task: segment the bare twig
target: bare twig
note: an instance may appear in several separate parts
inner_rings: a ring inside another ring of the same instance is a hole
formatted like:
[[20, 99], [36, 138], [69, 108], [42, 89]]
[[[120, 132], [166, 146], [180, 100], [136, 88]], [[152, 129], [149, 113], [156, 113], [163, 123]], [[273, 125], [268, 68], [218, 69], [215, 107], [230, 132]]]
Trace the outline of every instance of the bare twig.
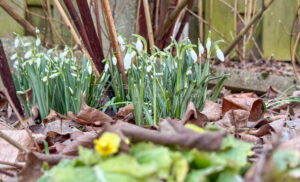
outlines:
[[17, 110], [13, 102], [12, 101], [10, 96], [6, 90], [5, 93], [4, 91], [6, 97], [10, 104], [12, 108], [20, 122], [23, 127], [27, 133], [29, 137], [32, 141], [36, 147], [38, 152], [40, 152], [40, 148], [36, 141], [35, 139], [34, 141], [34, 139], [31, 132], [27, 126], [26, 126], [25, 122], [22, 118], [20, 114]]
[[99, 39], [99, 44], [100, 42], [101, 47], [103, 47], [102, 44], [101, 27], [100, 20], [99, 11], [98, 0], [94, 0], [94, 8], [96, 20], [97, 31]]
[[107, 25], [108, 23], [108, 28], [110, 36], [110, 40], [112, 44], [117, 61], [117, 66], [119, 71], [122, 75], [123, 80], [124, 88], [127, 88], [127, 82], [124, 67], [120, 48], [118, 43], [116, 30], [113, 17], [112, 16], [110, 6], [108, 0], [101, 0], [103, 12], [104, 12], [106, 20]]
[[143, 0], [144, 9], [146, 20], [147, 30], [149, 43], [150, 45], [150, 49], [153, 49], [154, 47], [154, 38], [153, 34], [152, 23], [151, 19], [149, 6], [148, 1], [149, 0]]
[[4, 161], [0, 161], [0, 164], [5, 165], [12, 166], [18, 168], [23, 168], [25, 165], [22, 163], [13, 163]]
[[1, 131], [0, 132], [0, 138], [4, 139], [6, 141], [10, 144], [12, 145], [21, 151], [27, 153], [29, 152], [29, 150], [25, 148], [25, 147], [21, 145], [17, 142], [5, 134]]
[[[198, 0], [198, 16], [203, 19], [203, 0]], [[203, 22], [199, 19], [198, 20], [199, 32], [199, 36], [201, 43], [203, 40]]]
[[295, 76], [299, 81], [300, 79], [300, 77], [297, 72], [295, 61], [296, 57], [295, 59], [296, 55], [297, 47], [299, 42], [300, 36], [300, 31], [297, 36], [296, 41], [294, 45], [293, 50], [291, 56], [292, 61], [293, 69]]
[[227, 55], [228, 55], [235, 46], [248, 31], [252, 26], [263, 14], [274, 1], [275, 0], [271, 0], [267, 3], [264, 3], [264, 6], [262, 8], [250, 21], [240, 32], [233, 41], [224, 52], [225, 57]]

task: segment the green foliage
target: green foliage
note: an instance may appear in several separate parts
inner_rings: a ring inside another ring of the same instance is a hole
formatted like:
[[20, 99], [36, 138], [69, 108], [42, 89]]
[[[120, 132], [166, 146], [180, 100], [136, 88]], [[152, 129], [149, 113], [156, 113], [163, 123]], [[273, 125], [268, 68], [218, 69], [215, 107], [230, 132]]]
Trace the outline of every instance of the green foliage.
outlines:
[[100, 155], [89, 149], [80, 148], [79, 153], [79, 158], [72, 160], [64, 160], [50, 170], [46, 171], [44, 175], [38, 182], [45, 182], [49, 181], [53, 182], [70, 181], [68, 182], [83, 181], [95, 181], [103, 182], [107, 181], [130, 182], [158, 182], [162, 181], [173, 182], [211, 182], [221, 182], [241, 181], [241, 171], [246, 165], [246, 160], [248, 156], [252, 154], [250, 149], [252, 145], [238, 140], [232, 137], [228, 137], [224, 139], [222, 150], [215, 152], [192, 150], [185, 151], [183, 150], [173, 150], [165, 146], [155, 145], [151, 143], [139, 143], [132, 146], [129, 154], [120, 154], [101, 159]]
[[[192, 101], [199, 110], [203, 109], [207, 97], [215, 102], [225, 81], [226, 75], [219, 77], [210, 77], [209, 64], [209, 58], [214, 48], [219, 58], [223, 60], [224, 57], [217, 44], [222, 41], [217, 41], [211, 45], [210, 38], [207, 41], [208, 48], [207, 59], [204, 64], [201, 64], [201, 56], [204, 52], [204, 49], [200, 42], [198, 43], [199, 55], [193, 49], [198, 47], [192, 44], [189, 40], [185, 39], [178, 44], [174, 39], [169, 46], [162, 51], [156, 48], [148, 55], [146, 42], [143, 37], [136, 35], [137, 39], [137, 43], [130, 43], [126, 44], [128, 48], [124, 60], [124, 65], [127, 75], [128, 89], [123, 88], [122, 79], [117, 69], [115, 56], [111, 62], [107, 60], [112, 78], [112, 85], [115, 95], [114, 101], [117, 106], [118, 102], [131, 101], [135, 107], [136, 124], [140, 125], [147, 124], [152, 125], [158, 122], [160, 118], [168, 117], [175, 117], [179, 118], [183, 117], [189, 102]], [[217, 79], [221, 79], [209, 95], [207, 87], [210, 81]]]
[[[62, 51], [58, 51], [58, 48], [50, 49], [47, 53], [43, 53], [39, 37], [34, 44], [34, 42], [25, 44], [17, 37], [16, 42], [22, 46], [25, 55], [21, 56], [21, 52], [17, 52], [11, 59], [16, 59], [14, 66], [16, 69], [16, 75], [14, 75], [14, 80], [19, 98], [24, 106], [28, 115], [30, 115], [30, 109], [38, 103], [39, 112], [42, 119], [46, 117], [49, 114], [50, 108], [62, 114], [67, 114], [69, 110], [75, 113], [79, 112], [81, 105], [81, 95], [83, 94], [86, 102], [89, 106], [96, 107], [100, 104], [101, 97], [105, 92], [104, 87], [108, 80], [109, 76], [106, 72], [103, 72], [98, 80], [94, 76], [90, 62], [84, 58], [81, 66], [80, 67], [71, 49], [67, 47]], [[32, 88], [32, 102], [30, 102], [28, 91]], [[24, 99], [19, 95], [25, 95], [25, 99]]]

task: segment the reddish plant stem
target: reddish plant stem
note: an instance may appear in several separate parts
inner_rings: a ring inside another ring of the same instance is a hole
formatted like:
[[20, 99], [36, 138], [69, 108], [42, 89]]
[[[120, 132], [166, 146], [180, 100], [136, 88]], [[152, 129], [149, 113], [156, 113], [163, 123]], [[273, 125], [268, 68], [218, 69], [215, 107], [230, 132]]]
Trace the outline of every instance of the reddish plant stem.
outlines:
[[99, 42], [100, 42], [97, 35], [94, 25], [93, 21], [87, 1], [83, 0], [76, 0], [81, 17], [82, 20], [87, 34], [88, 40], [89, 38], [91, 48], [92, 48], [95, 59], [93, 60], [97, 69], [99, 72], [100, 74], [104, 69], [104, 63], [102, 63], [102, 61], [104, 58], [103, 50], [102, 47]]
[[12, 99], [12, 101], [16, 107], [17, 111], [22, 115], [23, 115], [23, 112], [22, 107], [19, 100], [16, 94], [16, 89], [13, 80], [10, 70], [5, 53], [3, 47], [2, 41], [0, 39], [0, 74], [3, 83], [8, 92], [8, 93]]
[[99, 39], [100, 46], [103, 47], [102, 44], [101, 28], [100, 18], [99, 13], [99, 9], [98, 0], [94, 0], [94, 8], [96, 20], [97, 31]]

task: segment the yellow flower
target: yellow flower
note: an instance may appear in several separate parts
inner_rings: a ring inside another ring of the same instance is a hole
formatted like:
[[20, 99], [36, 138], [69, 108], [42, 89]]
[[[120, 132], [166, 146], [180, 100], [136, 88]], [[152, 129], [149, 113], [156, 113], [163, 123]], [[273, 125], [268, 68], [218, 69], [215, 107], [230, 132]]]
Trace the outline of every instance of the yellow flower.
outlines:
[[121, 142], [121, 138], [116, 134], [111, 132], [106, 132], [102, 134], [102, 135], [99, 139], [95, 139], [94, 142], [95, 146], [95, 150], [99, 152], [100, 154], [105, 156], [117, 153]]

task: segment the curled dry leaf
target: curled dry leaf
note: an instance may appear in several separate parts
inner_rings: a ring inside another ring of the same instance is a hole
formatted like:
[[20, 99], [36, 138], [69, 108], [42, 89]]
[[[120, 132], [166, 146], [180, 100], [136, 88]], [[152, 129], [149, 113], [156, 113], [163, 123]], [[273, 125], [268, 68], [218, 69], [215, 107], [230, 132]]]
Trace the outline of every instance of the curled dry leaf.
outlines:
[[249, 111], [241, 110], [231, 110], [227, 112], [226, 111], [224, 118], [216, 122], [215, 121], [215, 125], [220, 127], [221, 128], [225, 129], [225, 130], [230, 128], [233, 127], [239, 128], [243, 128], [247, 126], [247, 121], [250, 114], [250, 112]]
[[124, 119], [128, 114], [133, 113], [134, 109], [134, 108], [133, 104], [130, 104], [126, 106], [119, 109], [116, 115], [116, 118], [119, 119]]
[[206, 117], [207, 115], [208, 120], [211, 121], [216, 121], [220, 119], [222, 115], [222, 111], [219, 105], [219, 104], [216, 103], [209, 100], [206, 100], [204, 108], [202, 112], [201, 113], [205, 115]]
[[102, 123], [108, 122], [112, 122], [113, 120], [111, 117], [100, 111], [94, 108], [90, 107], [85, 103], [83, 102], [80, 110], [78, 114], [75, 114], [71, 112], [68, 113], [69, 117], [74, 121], [84, 125], [98, 125]]
[[245, 94], [244, 95], [240, 94], [235, 94], [237, 95], [231, 95], [223, 98], [222, 111], [223, 114], [232, 109], [240, 109], [245, 110], [250, 112], [250, 114], [248, 120], [251, 121], [256, 121], [263, 117], [264, 110], [264, 106], [262, 100], [258, 98], [252, 98]]
[[201, 113], [197, 110], [192, 102], [190, 102], [187, 107], [187, 109], [181, 121], [182, 124], [191, 123], [196, 125], [200, 127], [204, 127], [209, 121], [206, 115], [205, 115]]
[[44, 118], [43, 123], [46, 123], [58, 120], [67, 119], [68, 119], [67, 117], [61, 114], [56, 112], [57, 111], [51, 110], [50, 111], [50, 112], [48, 116]]
[[271, 86], [267, 89], [267, 90], [265, 94], [263, 95], [267, 98], [275, 98], [281, 94], [283, 93], [279, 90]]

